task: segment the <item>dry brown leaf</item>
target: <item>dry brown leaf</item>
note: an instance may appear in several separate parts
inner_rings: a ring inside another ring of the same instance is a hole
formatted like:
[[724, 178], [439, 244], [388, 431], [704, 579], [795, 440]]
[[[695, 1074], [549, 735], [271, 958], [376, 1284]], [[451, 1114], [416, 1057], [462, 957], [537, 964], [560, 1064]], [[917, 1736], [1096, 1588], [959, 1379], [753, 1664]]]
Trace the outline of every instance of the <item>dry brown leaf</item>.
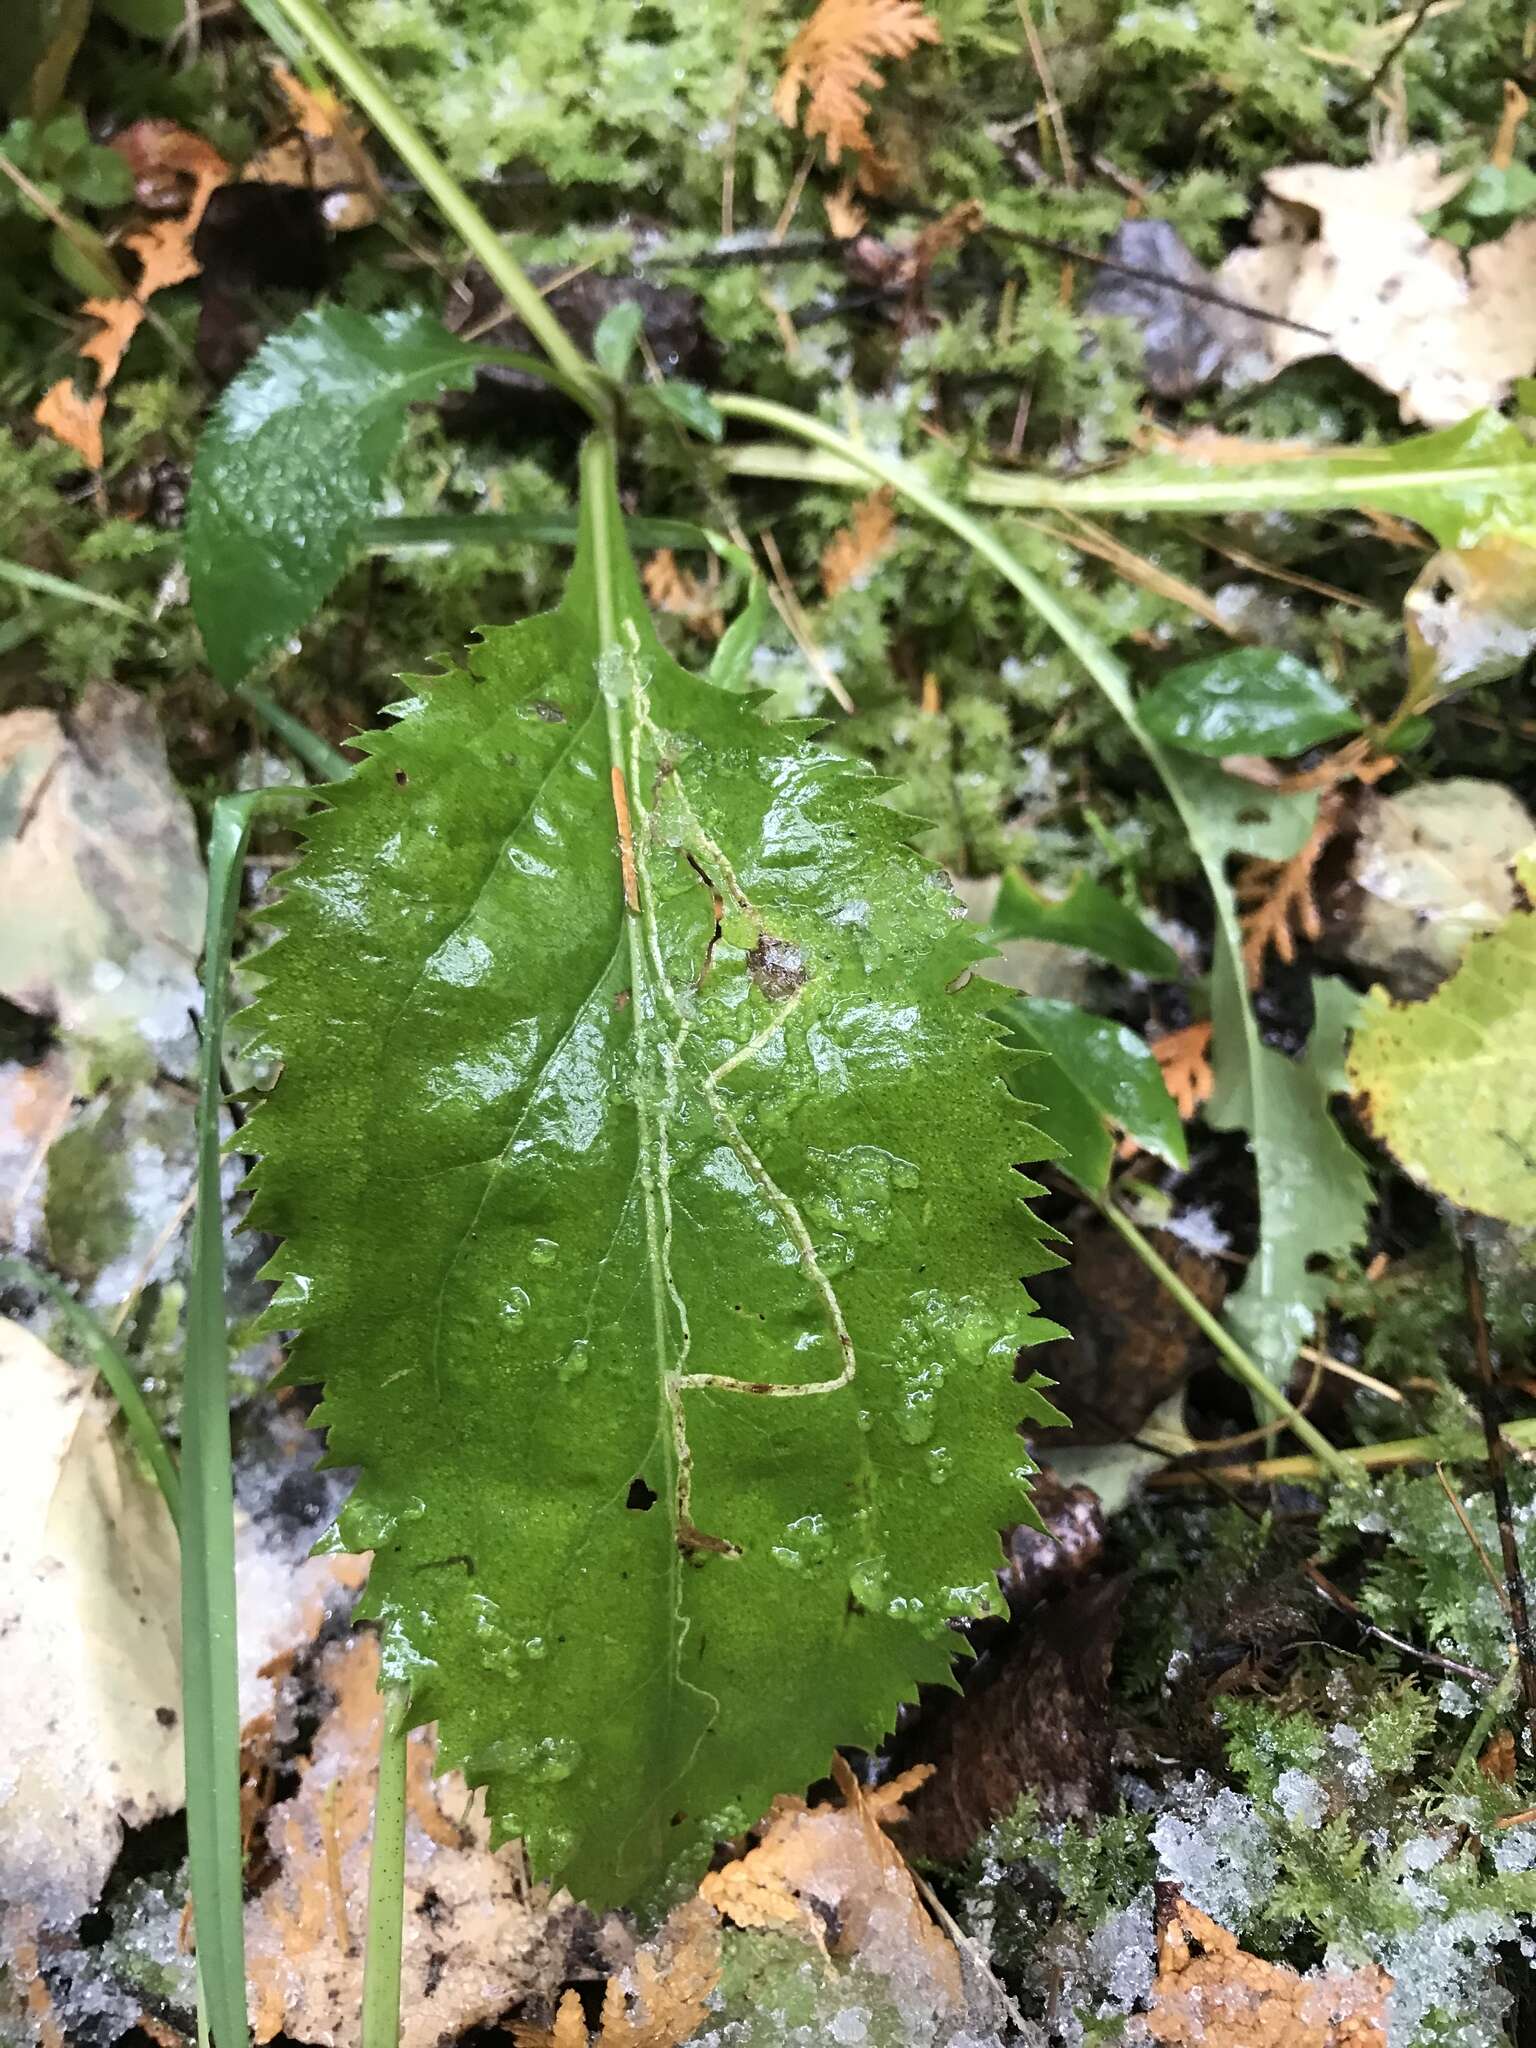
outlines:
[[1494, 1783], [1508, 1785], [1514, 1781], [1517, 1765], [1517, 1755], [1513, 1732], [1508, 1728], [1502, 1728], [1492, 1737], [1479, 1756], [1478, 1767], [1482, 1775]]
[[[323, 1669], [336, 1703], [317, 1735], [298, 1793], [269, 1812], [264, 1833], [276, 1874], [247, 1906], [246, 1931], [254, 2038], [262, 2044], [281, 2032], [294, 2041], [350, 2047], [358, 2038], [373, 1794], [381, 1728], [377, 1643], [362, 1636], [331, 1654]], [[424, 1730], [413, 1736], [409, 1749], [401, 2048], [430, 2048], [468, 2028], [492, 2022], [512, 2003], [553, 1997], [566, 1973], [569, 1908], [525, 1888], [515, 1847], [492, 1853], [482, 1804], [455, 1773], [433, 1780], [434, 1737]], [[420, 1819], [429, 1807], [435, 1817], [429, 1830]]]
[[[202, 137], [167, 120], [145, 119], [135, 122], [112, 139], [110, 146], [125, 159], [134, 176], [138, 203], [153, 211], [193, 212], [199, 220], [211, 192], [230, 178], [230, 166], [218, 151]], [[191, 180], [190, 188], [184, 187], [182, 180]]]
[[[790, 44], [772, 101], [774, 113], [787, 127], [799, 124], [809, 139], [823, 138], [830, 162], [837, 163], [845, 151], [861, 157], [874, 154], [866, 123], [871, 109], [865, 95], [884, 86], [874, 60], [901, 60], [921, 45], [941, 41], [939, 26], [916, 0], [822, 0]], [[799, 113], [802, 94], [808, 96], [802, 119]]]
[[1514, 162], [1519, 132], [1529, 111], [1530, 99], [1513, 79], [1506, 79], [1503, 85], [1504, 103], [1498, 130], [1490, 155], [1490, 164], [1494, 169], [1507, 171]]
[[712, 572], [708, 581], [702, 581], [678, 563], [673, 550], [665, 547], [651, 555], [642, 568], [642, 581], [648, 600], [657, 609], [684, 619], [709, 638], [718, 640], [724, 632], [724, 619], [716, 601], [718, 590], [718, 573]]
[[1386, 2004], [1393, 1980], [1377, 1966], [1304, 1975], [1245, 1953], [1232, 1933], [1177, 1896], [1160, 1934], [1156, 1983], [1145, 2025], [1151, 2039], [1174, 2048], [1302, 2048], [1387, 2048]]
[[692, 2037], [709, 2013], [709, 1999], [720, 1977], [720, 1928], [717, 1914], [697, 1896], [672, 1912], [655, 1941], [637, 1952], [632, 1968], [609, 1979], [604, 1992], [599, 2031], [590, 2041], [581, 2000], [574, 1990], [565, 1991], [550, 2029], [514, 2022], [510, 2030], [517, 2048], [678, 2048]]
[[896, 532], [893, 492], [884, 487], [859, 500], [852, 509], [850, 523], [833, 536], [820, 557], [820, 572], [824, 592], [830, 599], [849, 587], [862, 584], [895, 542]]
[[828, 1928], [837, 1930], [829, 1946], [834, 1955], [860, 1957], [872, 1970], [893, 1977], [910, 1976], [914, 1965], [924, 1969], [935, 2014], [958, 2014], [964, 2003], [958, 1952], [926, 1911], [904, 1858], [883, 1829], [906, 1818], [903, 1798], [931, 1775], [931, 1766], [920, 1765], [872, 1791], [862, 1787], [840, 1755], [833, 1760], [833, 1774], [845, 1804], [808, 1807], [798, 1798], [780, 1798], [766, 1820], [756, 1848], [702, 1881], [699, 1896], [737, 1926], [789, 1929], [826, 1953]]
[[105, 393], [100, 391], [88, 398], [79, 391], [72, 379], [64, 378], [52, 385], [33, 411], [33, 420], [63, 444], [79, 453], [88, 468], [100, 471], [104, 460], [102, 428], [106, 404]]
[[384, 189], [364, 143], [367, 127], [354, 123], [340, 100], [326, 89], [312, 90], [279, 65], [272, 75], [288, 101], [294, 117], [292, 130], [259, 152], [245, 167], [241, 177], [249, 182], [300, 187], [322, 193], [322, 214], [332, 230], [350, 231], [373, 224], [383, 211]]
[[1161, 1036], [1150, 1044], [1165, 1083], [1178, 1109], [1181, 1121], [1189, 1121], [1213, 1092], [1214, 1076], [1210, 1061], [1212, 1026], [1209, 1020], [1202, 1020]]
[[1317, 331], [1308, 333], [1273, 321], [1253, 328], [1254, 374], [1268, 376], [1309, 357], [1334, 354], [1399, 398], [1402, 418], [1434, 426], [1455, 424], [1477, 410], [1502, 403], [1515, 379], [1536, 368], [1536, 222], [1524, 221], [1466, 255], [1421, 227], [1419, 216], [1444, 204], [1465, 182], [1467, 173], [1442, 173], [1438, 151], [1430, 146], [1353, 169], [1304, 163], [1265, 173], [1271, 199], [1254, 223], [1257, 245], [1231, 254], [1215, 277], [1218, 289], [1248, 305]]

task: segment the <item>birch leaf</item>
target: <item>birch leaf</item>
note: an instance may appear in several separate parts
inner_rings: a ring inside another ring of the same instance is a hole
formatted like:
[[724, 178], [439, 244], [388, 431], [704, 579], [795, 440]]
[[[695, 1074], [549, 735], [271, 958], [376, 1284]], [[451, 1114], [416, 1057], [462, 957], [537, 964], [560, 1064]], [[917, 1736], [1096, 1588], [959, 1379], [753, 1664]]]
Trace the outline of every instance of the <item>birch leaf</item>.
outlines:
[[920, 1682], [945, 1682], [958, 1648], [953, 1619], [996, 1609], [997, 1529], [1019, 1519], [1027, 1471], [1015, 1425], [1054, 1412], [1013, 1374], [1016, 1347], [1044, 1334], [1019, 1279], [1054, 1262], [1014, 1164], [1044, 1149], [1007, 1089], [984, 984], [965, 981], [982, 948], [870, 775], [673, 665], [651, 632], [600, 453], [588, 451], [579, 557], [558, 611], [485, 636], [458, 672], [423, 680], [313, 824], [268, 956], [257, 1034], [285, 1070], [256, 1119], [256, 1225], [284, 1237], [275, 1317], [300, 1327], [293, 1377], [324, 1382], [331, 1457], [363, 1469], [338, 1535], [375, 1556], [367, 1603], [382, 1625], [385, 1676], [411, 1685], [415, 1718], [440, 1722], [442, 1761], [484, 1785], [499, 1833], [524, 1835], [536, 1870], [597, 1903], [654, 1899], [695, 1878], [714, 1842], [753, 1823], [774, 1794], [818, 1776], [835, 1744], [875, 1742]]

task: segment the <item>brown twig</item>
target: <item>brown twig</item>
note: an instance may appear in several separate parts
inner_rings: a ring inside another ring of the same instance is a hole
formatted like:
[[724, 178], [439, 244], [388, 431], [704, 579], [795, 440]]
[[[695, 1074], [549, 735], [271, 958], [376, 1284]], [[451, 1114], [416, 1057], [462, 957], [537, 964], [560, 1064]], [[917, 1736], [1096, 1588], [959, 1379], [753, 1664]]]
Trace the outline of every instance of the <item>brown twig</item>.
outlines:
[[1350, 1596], [1328, 1579], [1314, 1560], [1306, 1560], [1302, 1566], [1304, 1574], [1326, 1601], [1359, 1628], [1362, 1633], [1429, 1667], [1491, 1687], [1499, 1682], [1494, 1676], [1476, 1667], [1440, 1656], [1382, 1628], [1370, 1618]]
[[1496, 1387], [1483, 1284], [1473, 1240], [1464, 1226], [1458, 1234], [1477, 1377], [1478, 1401], [1482, 1419], [1490, 1483], [1499, 1533], [1511, 1627], [1519, 1666], [1521, 1693], [1530, 1739], [1536, 1745], [1536, 1643], [1532, 1636], [1526, 1585], [1513, 1523], [1507, 1473], [1506, 1447], [1495, 1413]]
[[1392, 44], [1374, 71], [1334, 118], [1337, 122], [1345, 119], [1371, 98], [1390, 70], [1427, 19], [1438, 0], [1422, 0], [1420, 4], [1401, 36]]

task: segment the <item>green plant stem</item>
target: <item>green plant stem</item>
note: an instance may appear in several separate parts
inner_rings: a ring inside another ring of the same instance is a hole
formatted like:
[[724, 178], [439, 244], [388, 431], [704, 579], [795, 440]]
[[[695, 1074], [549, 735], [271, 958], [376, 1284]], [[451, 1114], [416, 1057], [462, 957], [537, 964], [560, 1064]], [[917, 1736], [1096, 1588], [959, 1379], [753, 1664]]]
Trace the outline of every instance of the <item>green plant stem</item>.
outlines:
[[[1419, 1463], [1480, 1464], [1486, 1461], [1486, 1445], [1481, 1435], [1468, 1432], [1451, 1436], [1427, 1435], [1343, 1448], [1333, 1447], [1335, 1461], [1346, 1469], [1325, 1468], [1319, 1458], [1304, 1454], [1284, 1455], [1239, 1465], [1222, 1465], [1214, 1469], [1226, 1483], [1267, 1483], [1279, 1480], [1358, 1477], [1361, 1473]], [[1500, 1433], [1510, 1448], [1520, 1451], [1536, 1451], [1536, 1418], [1525, 1418], [1504, 1424]], [[1152, 1483], [1164, 1486], [1205, 1483], [1207, 1475], [1197, 1470], [1159, 1474]]]
[[1342, 1452], [1332, 1444], [1267, 1376], [1230, 1333], [1197, 1298], [1149, 1242], [1139, 1227], [1107, 1196], [1090, 1195], [1097, 1208], [1216, 1349], [1223, 1366], [1248, 1389], [1257, 1406], [1264, 1407], [1308, 1446], [1319, 1463], [1336, 1479], [1349, 1477], [1349, 1467]]
[[197, 1103], [197, 1197], [193, 1223], [182, 1427], [183, 1476], [183, 1706], [190, 1886], [195, 1918], [198, 1967], [215, 2048], [246, 2048], [236, 1600], [220, 1129], [222, 1051], [228, 1005], [230, 960], [246, 843], [255, 811], [303, 799], [299, 791], [258, 791], [220, 797], [214, 805], [208, 847], [208, 903], [202, 976], [203, 1008]]
[[55, 1276], [20, 1255], [0, 1256], [0, 1282], [23, 1286], [43, 1294], [64, 1313], [118, 1405], [133, 1442], [144, 1459], [160, 1489], [173, 1523], [181, 1528], [181, 1481], [174, 1459], [146, 1404], [130, 1363], [89, 1308], [74, 1298]]
[[272, 0], [342, 87], [350, 94], [482, 265], [529, 332], [596, 423], [611, 419], [612, 403], [607, 387], [576, 347], [502, 239], [395, 100], [381, 76], [349, 40], [318, 0]]
[[253, 710], [289, 748], [299, 761], [322, 781], [335, 781], [347, 777], [353, 765], [345, 755], [311, 730], [257, 685], [240, 683], [232, 686], [232, 693]]
[[[960, 488], [968, 502], [1001, 510], [1053, 510], [1135, 515], [1251, 513], [1261, 511], [1323, 512], [1361, 505], [1413, 507], [1426, 491], [1454, 488], [1475, 501], [1478, 492], [1510, 485], [1513, 471], [1509, 463], [1487, 463], [1449, 469], [1431, 467], [1350, 479], [1347, 472], [1350, 450], [1329, 450], [1327, 458], [1336, 473], [1322, 477], [1301, 464], [1291, 465], [1296, 473], [1255, 477], [1244, 465], [1202, 467], [1191, 461], [1188, 476], [1106, 473], [1063, 480], [1032, 472], [968, 467]], [[839, 448], [808, 450], [773, 441], [737, 444], [721, 451], [718, 459], [731, 475], [858, 489], [866, 483], [868, 471]], [[738, 407], [733, 398], [712, 396], [717, 409], [727, 414]], [[794, 432], [781, 418], [767, 422]]]
[[120, 600], [45, 572], [5, 559], [0, 559], [0, 581], [47, 596], [59, 597], [78, 604], [93, 607], [130, 620], [137, 625], [146, 626], [148, 622], [133, 608]]
[[[365, 545], [375, 552], [388, 553], [419, 546], [496, 546], [510, 540], [574, 547], [579, 538], [579, 522], [575, 514], [534, 514], [467, 513], [381, 516], [368, 520], [364, 530]], [[630, 518], [623, 523], [627, 540], [635, 547], [713, 549], [717, 538], [705, 527], [681, 520]]]
[[404, 1896], [407, 1772], [411, 1701], [403, 1688], [386, 1690], [376, 1793], [369, 1881], [361, 2019], [361, 2048], [395, 2048], [399, 2038]]

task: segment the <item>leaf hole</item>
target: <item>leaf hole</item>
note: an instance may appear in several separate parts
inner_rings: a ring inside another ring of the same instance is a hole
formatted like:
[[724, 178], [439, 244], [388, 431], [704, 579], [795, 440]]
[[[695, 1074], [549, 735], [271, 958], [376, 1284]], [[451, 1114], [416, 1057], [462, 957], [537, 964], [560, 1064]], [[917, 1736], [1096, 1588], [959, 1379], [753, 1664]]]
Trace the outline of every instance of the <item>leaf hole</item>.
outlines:
[[406, 771], [402, 769], [397, 769], [394, 773], [394, 780], [397, 786], [402, 787], [406, 787], [409, 781], [409, 777]]
[[657, 1493], [647, 1485], [643, 1477], [637, 1475], [631, 1483], [627, 1493], [626, 1506], [633, 1511], [647, 1511], [654, 1506], [658, 1498]]
[[686, 1812], [680, 1810], [671, 1817], [670, 1826], [677, 1827], [685, 1824], [688, 1817]]

